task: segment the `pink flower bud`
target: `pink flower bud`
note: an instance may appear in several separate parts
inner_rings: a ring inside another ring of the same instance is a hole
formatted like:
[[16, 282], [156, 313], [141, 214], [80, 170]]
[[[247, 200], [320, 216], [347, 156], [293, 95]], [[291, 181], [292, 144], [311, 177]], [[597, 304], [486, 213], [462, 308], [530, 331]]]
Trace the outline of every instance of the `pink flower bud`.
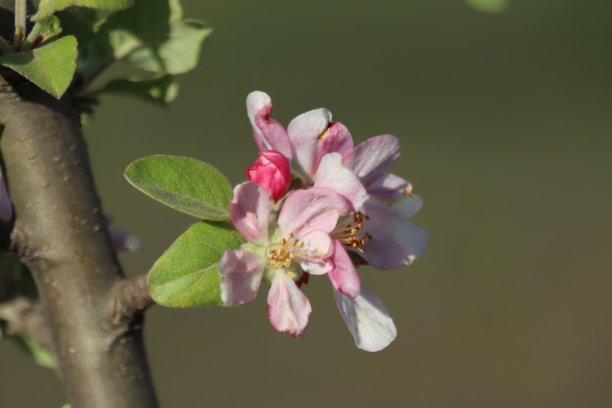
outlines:
[[246, 170], [246, 174], [249, 180], [262, 186], [276, 202], [287, 193], [291, 180], [291, 172], [289, 162], [285, 156], [274, 150], [269, 150], [258, 153], [258, 159]]

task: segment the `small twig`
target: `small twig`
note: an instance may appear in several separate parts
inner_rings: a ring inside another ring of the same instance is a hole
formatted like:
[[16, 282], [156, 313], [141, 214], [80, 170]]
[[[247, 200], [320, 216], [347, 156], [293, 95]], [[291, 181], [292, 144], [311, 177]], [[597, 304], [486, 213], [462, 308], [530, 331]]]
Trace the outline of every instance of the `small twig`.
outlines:
[[5, 332], [10, 336], [21, 336], [31, 338], [53, 355], [54, 351], [53, 343], [50, 331], [42, 312], [40, 304], [31, 299], [24, 297], [17, 297], [0, 305], [0, 320], [5, 321]]
[[130, 323], [134, 321], [139, 314], [155, 304], [147, 285], [147, 275], [141, 275], [134, 278], [122, 280], [118, 282], [115, 291], [113, 313], [113, 323], [117, 324], [124, 323]]
[[27, 8], [26, 0], [15, 0], [15, 8], [14, 12], [15, 20], [15, 32], [13, 42], [13, 49], [19, 49], [25, 37], [26, 29], [26, 6]]

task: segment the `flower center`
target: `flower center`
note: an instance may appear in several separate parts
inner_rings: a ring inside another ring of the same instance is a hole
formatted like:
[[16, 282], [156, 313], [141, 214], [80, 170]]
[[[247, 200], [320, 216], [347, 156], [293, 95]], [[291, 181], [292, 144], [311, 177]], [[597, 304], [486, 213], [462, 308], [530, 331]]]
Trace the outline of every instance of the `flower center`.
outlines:
[[357, 251], [362, 252], [367, 240], [373, 240], [373, 236], [364, 230], [363, 232], [364, 222], [370, 218], [364, 213], [359, 211], [352, 214], [352, 216], [338, 226], [330, 235], [333, 239], [341, 241], [344, 245]]
[[278, 269], [288, 269], [293, 261], [295, 248], [304, 248], [304, 243], [291, 237], [288, 239], [282, 239], [279, 244], [269, 249], [267, 253], [267, 259], [272, 267]]

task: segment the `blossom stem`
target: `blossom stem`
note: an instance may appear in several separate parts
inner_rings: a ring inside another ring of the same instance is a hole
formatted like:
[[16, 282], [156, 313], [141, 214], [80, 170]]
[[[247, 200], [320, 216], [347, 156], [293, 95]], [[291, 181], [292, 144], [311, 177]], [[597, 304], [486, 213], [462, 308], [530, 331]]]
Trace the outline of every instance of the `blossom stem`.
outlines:
[[26, 29], [26, 0], [15, 0], [15, 8], [14, 12], [15, 22], [15, 31], [13, 41], [13, 49], [17, 51], [20, 47], [25, 37]]

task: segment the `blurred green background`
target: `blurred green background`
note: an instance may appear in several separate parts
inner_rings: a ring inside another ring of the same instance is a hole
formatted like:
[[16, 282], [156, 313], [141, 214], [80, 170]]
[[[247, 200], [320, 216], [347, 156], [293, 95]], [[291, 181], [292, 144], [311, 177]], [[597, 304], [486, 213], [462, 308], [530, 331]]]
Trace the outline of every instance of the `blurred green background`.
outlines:
[[[399, 337], [385, 352], [370, 354], [357, 350], [338, 313], [326, 279], [313, 279], [306, 289], [314, 308], [309, 333], [299, 342], [273, 331], [266, 319], [264, 297], [238, 310], [207, 309], [173, 310], [156, 307], [147, 315], [147, 347], [163, 407], [316, 407], [515, 408], [608, 408], [612, 406], [612, 277], [610, 264], [612, 222], [612, 54], [612, 3], [599, 0], [516, 0], [501, 14], [482, 13], [459, 1], [359, 0], [274, 1], [270, 0], [184, 0], [187, 15], [205, 19], [216, 31], [204, 48], [201, 67], [181, 80], [180, 98], [168, 110], [117, 97], [106, 97], [86, 133], [92, 152], [93, 166], [107, 213], [146, 241], [143, 252], [122, 256], [129, 274], [142, 273], [193, 220], [156, 203], [131, 188], [121, 177], [128, 162], [153, 153], [188, 155], [217, 165], [236, 184], [256, 154], [243, 102], [249, 90], [260, 89], [272, 94], [276, 118], [285, 123], [301, 112], [324, 105], [360, 140], [390, 131], [402, 140], [403, 156], [395, 171], [411, 180], [426, 204], [414, 221], [430, 231], [430, 247], [424, 259], [408, 269], [388, 272], [363, 271], [363, 279], [384, 301], [398, 325]], [[65, 401], [54, 373], [35, 366], [9, 342], [0, 343], [1, 407], [59, 407]]]

